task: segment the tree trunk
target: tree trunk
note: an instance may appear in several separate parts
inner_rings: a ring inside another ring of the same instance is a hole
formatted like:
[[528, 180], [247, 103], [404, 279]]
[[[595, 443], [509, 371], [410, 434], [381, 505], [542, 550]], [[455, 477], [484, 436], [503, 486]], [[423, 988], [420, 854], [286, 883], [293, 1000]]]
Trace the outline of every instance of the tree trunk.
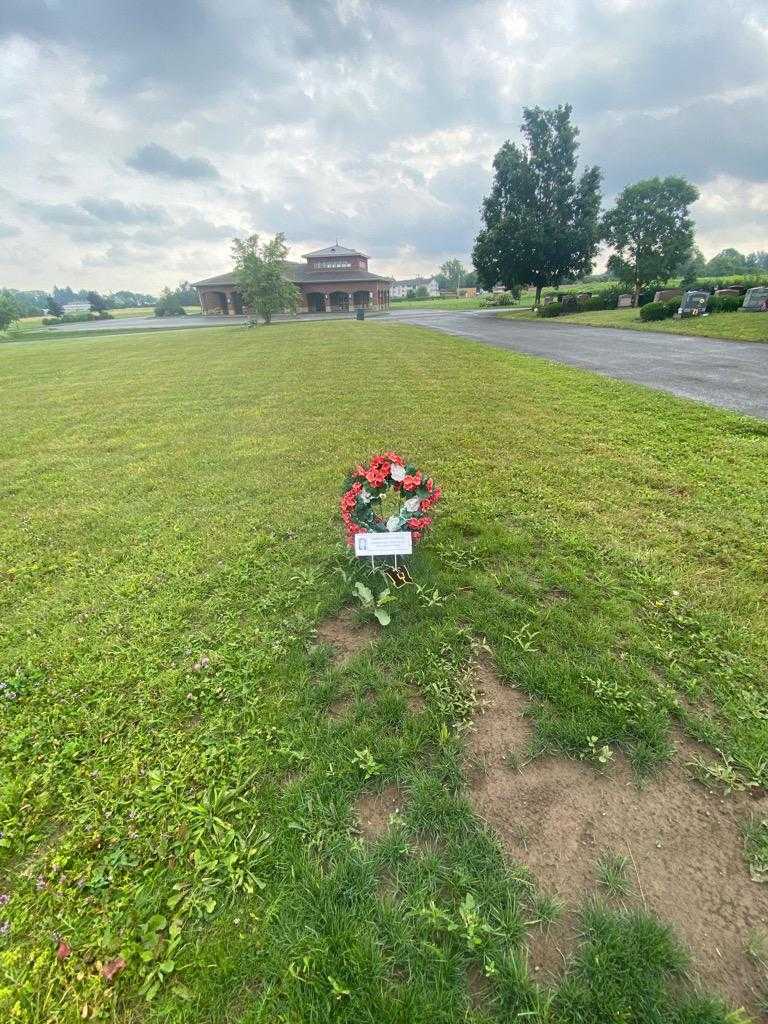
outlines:
[[538, 308], [540, 304], [541, 293], [542, 289], [542, 284], [536, 284], [536, 290], [534, 304], [534, 308]]
[[640, 284], [636, 267], [635, 285], [634, 294], [634, 307], [638, 308], [639, 306]]

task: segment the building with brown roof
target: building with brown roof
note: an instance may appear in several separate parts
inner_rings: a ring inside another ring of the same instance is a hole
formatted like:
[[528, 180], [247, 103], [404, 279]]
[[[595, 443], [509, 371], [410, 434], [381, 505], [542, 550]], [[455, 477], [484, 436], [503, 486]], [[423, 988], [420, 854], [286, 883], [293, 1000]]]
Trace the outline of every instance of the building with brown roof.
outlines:
[[[307, 263], [285, 262], [285, 277], [296, 285], [301, 295], [299, 312], [314, 313], [347, 311], [357, 308], [384, 309], [389, 308], [391, 279], [368, 271], [368, 258], [366, 254], [337, 244], [303, 255]], [[195, 283], [203, 315], [240, 315], [246, 312], [234, 271]]]

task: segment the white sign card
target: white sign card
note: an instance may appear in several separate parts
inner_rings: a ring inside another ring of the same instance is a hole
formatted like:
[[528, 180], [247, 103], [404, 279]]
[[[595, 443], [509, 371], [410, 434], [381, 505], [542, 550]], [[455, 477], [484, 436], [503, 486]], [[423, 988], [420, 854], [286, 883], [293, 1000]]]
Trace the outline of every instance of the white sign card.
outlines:
[[390, 555], [408, 555], [412, 553], [412, 535], [410, 531], [397, 531], [395, 532], [369, 532], [355, 534], [354, 540], [355, 546], [355, 556], [360, 557], [370, 557]]

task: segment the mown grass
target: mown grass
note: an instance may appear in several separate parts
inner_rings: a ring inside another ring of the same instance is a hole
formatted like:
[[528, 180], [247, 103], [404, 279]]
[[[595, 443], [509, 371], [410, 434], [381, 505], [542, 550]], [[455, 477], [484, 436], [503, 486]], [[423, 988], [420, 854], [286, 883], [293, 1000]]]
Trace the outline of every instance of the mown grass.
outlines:
[[[42, 316], [23, 317], [13, 325], [9, 331], [0, 333], [0, 340], [43, 330]], [[130, 307], [110, 310], [110, 315], [115, 319], [121, 319], [129, 317], [154, 317], [154, 307]], [[185, 309], [188, 315], [200, 315], [200, 306], [186, 306]]]
[[[687, 335], [734, 341], [768, 342], [768, 315], [757, 313], [718, 313], [703, 317], [645, 322], [641, 320], [637, 309], [616, 309], [570, 314], [541, 321], [547, 324], [567, 323], [588, 326], [605, 327]], [[515, 318], [541, 320], [534, 311], [513, 313]]]
[[[581, 949], [560, 987], [537, 985], [522, 948], [543, 899], [536, 880], [504, 858], [465, 800], [461, 726], [473, 708], [467, 669], [476, 639], [486, 638], [501, 673], [540, 698], [538, 745], [584, 757], [597, 743], [625, 749], [641, 773], [656, 769], [667, 758], [672, 718], [723, 752], [739, 785], [768, 783], [765, 475], [768, 429], [760, 422], [401, 324], [336, 322], [22, 342], [0, 348], [3, 519], [0, 523], [0, 832], [1, 1018], [30, 1024], [96, 1019], [135, 1022], [510, 1020], [725, 1022], [726, 1009], [687, 991], [684, 954], [661, 921], [591, 905], [584, 909]], [[348, 601], [355, 571], [341, 548], [336, 503], [346, 468], [356, 460], [390, 447], [406, 452], [444, 486], [445, 500], [411, 570], [425, 591], [401, 590], [374, 651], [336, 668], [312, 631]], [[405, 794], [400, 815], [379, 843], [364, 844], [353, 831], [353, 802], [361, 793], [392, 782]], [[326, 712], [342, 695], [353, 698], [348, 716], [336, 722]], [[99, 970], [120, 956], [128, 966], [108, 985]], [[756, 866], [766, 854], [758, 825], [748, 839]], [[472, 1004], [468, 976], [486, 979], [481, 1004]], [[422, 713], [408, 709], [413, 691], [426, 701]], [[72, 952], [57, 961], [59, 940]]]

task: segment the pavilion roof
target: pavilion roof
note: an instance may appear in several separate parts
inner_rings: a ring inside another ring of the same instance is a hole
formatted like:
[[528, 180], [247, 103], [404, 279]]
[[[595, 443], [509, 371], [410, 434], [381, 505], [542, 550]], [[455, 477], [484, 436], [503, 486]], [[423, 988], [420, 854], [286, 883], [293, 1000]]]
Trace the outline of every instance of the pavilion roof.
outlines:
[[366, 254], [359, 251], [338, 245], [326, 247], [322, 249], [305, 254], [303, 254], [303, 258], [307, 259], [312, 258], [341, 256], [358, 256], [367, 258]]
[[[331, 283], [358, 282], [376, 281], [390, 283], [391, 278], [366, 271], [353, 269], [328, 271], [313, 269], [303, 264], [292, 262], [285, 262], [285, 275], [287, 279], [296, 283], [317, 284], [322, 285]], [[234, 270], [227, 273], [192, 283], [194, 287], [238, 287]]]

